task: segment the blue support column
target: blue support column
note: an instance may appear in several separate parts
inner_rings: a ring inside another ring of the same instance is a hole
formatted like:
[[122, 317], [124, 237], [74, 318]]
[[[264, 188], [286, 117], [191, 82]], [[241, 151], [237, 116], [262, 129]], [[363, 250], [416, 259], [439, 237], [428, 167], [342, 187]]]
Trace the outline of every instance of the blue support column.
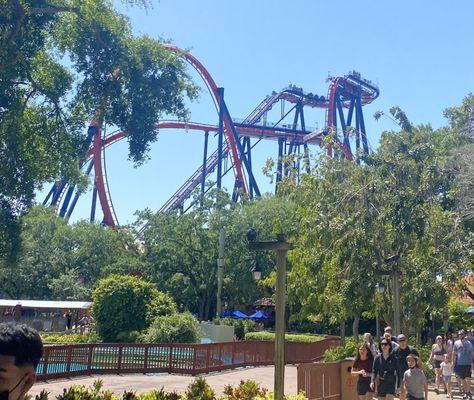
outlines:
[[[360, 129], [359, 116], [356, 107], [356, 113], [355, 117], [356, 123], [356, 154], [359, 154], [360, 146]], [[359, 157], [357, 157], [357, 163], [359, 164], [360, 162]]]
[[222, 188], [222, 153], [223, 143], [224, 125], [223, 121], [224, 113], [224, 88], [218, 88], [219, 100], [219, 119], [218, 142], [218, 153], [217, 176], [217, 188], [220, 189]]
[[346, 122], [346, 127], [351, 126], [353, 114], [355, 103], [355, 98], [352, 98], [351, 101], [348, 112], [348, 116]]
[[[67, 212], [65, 216], [68, 218], [70, 217], [74, 209], [79, 198], [80, 194], [79, 190], [77, 190], [75, 195]], [[86, 174], [88, 177], [93, 167], [93, 161], [92, 159], [89, 163], [89, 164], [86, 171]]]
[[256, 196], [260, 197], [261, 195], [259, 188], [252, 171], [251, 166], [248, 160], [243, 147], [239, 139], [239, 137], [229, 112], [226, 106], [224, 100], [222, 103], [225, 117], [228, 121], [230, 126], [232, 135], [237, 146], [240, 158], [243, 163], [247, 173], [249, 186], [252, 186]]
[[339, 118], [341, 123], [341, 127], [343, 134], [343, 142], [346, 147], [350, 152], [350, 143], [347, 130], [344, 113], [343, 111], [342, 104], [339, 98], [336, 98], [336, 103], [339, 115]]
[[52, 187], [48, 193], [48, 194], [42, 204], [43, 205], [47, 205], [48, 202], [51, 196], [54, 196], [55, 193], [57, 188], [57, 183], [54, 183]]
[[[303, 146], [304, 148], [304, 158], [303, 156], [304, 162], [304, 166], [307, 174], [311, 173], [310, 172], [310, 164], [309, 151], [308, 144], [305, 142]], [[304, 113], [302, 108], [300, 115], [301, 125], [301, 126], [302, 131], [305, 132], [306, 131]]]
[[278, 183], [280, 182], [282, 178], [283, 166], [282, 160], [283, 156], [283, 149], [286, 138], [280, 136], [278, 140], [278, 152], [277, 171], [276, 184], [275, 191], [276, 193]]
[[360, 130], [364, 154], [369, 154], [369, 150], [368, 145], [366, 132], [364, 119], [363, 115], [361, 98], [359, 97], [357, 100], [356, 110], [359, 114], [359, 118]]
[[206, 160], [207, 162], [208, 142], [209, 132], [205, 131], [204, 149], [203, 156], [202, 174], [201, 187], [201, 198], [200, 203], [202, 207], [203, 204], [203, 200], [205, 192], [205, 182], [207, 171], [207, 165]]
[[94, 181], [94, 186], [92, 196], [92, 200], [90, 217], [90, 221], [92, 224], [95, 220], [95, 216], [97, 199], [97, 187]]
[[[244, 146], [246, 149], [246, 153], [251, 170], [252, 168], [252, 162], [251, 149], [252, 149], [251, 145], [251, 141], [250, 137], [245, 137], [244, 140]], [[250, 186], [249, 189], [249, 194], [250, 198], [253, 198], [254, 194], [254, 190], [253, 186]]]

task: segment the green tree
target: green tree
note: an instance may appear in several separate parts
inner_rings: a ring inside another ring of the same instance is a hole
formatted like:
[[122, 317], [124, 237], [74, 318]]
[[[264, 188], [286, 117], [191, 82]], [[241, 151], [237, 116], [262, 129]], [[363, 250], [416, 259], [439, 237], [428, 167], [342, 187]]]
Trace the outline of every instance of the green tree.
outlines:
[[218, 256], [218, 235], [221, 228], [225, 228], [225, 268], [223, 282], [223, 300], [230, 308], [250, 305], [262, 295], [264, 287], [258, 288], [251, 275], [252, 263], [257, 256], [261, 267], [268, 279], [266, 285], [270, 289], [273, 285], [274, 277], [272, 273], [275, 265], [274, 256], [271, 252], [257, 255], [247, 250], [246, 233], [250, 227], [256, 228], [262, 240], [272, 239], [291, 219], [291, 206], [285, 199], [267, 198], [248, 202], [242, 205], [231, 202], [230, 197], [225, 192], [213, 191], [205, 200], [202, 207], [198, 207], [183, 215], [173, 214], [161, 215], [148, 212], [142, 213], [142, 221], [147, 223], [143, 236], [143, 252], [146, 265], [145, 277], [172, 295], [181, 307], [196, 313], [200, 319], [206, 320], [215, 316], [217, 282], [216, 271], [216, 263]]
[[143, 267], [132, 239], [126, 231], [111, 230], [103, 226], [82, 221], [68, 225], [66, 220], [55, 215], [54, 210], [37, 205], [20, 218], [22, 247], [16, 264], [0, 264], [1, 290], [6, 297], [15, 298], [54, 299], [63, 300], [70, 297], [79, 300], [90, 299], [92, 291], [99, 279], [114, 273], [139, 273]]
[[[109, 0], [57, 0], [53, 2], [44, 0], [14, 0], [0, 3], [0, 30], [2, 38], [0, 45], [0, 115], [0, 198], [1, 212], [0, 257], [10, 262], [17, 249], [18, 231], [14, 226], [17, 217], [31, 205], [35, 191], [45, 182], [60, 179], [79, 180], [78, 164], [88, 146], [84, 133], [85, 124], [93, 118], [101, 125], [105, 123], [114, 125], [127, 132], [130, 159], [139, 164], [145, 159], [150, 143], [156, 140], [155, 122], [165, 114], [185, 118], [187, 111], [184, 103], [185, 97], [194, 98], [197, 91], [185, 71], [183, 62], [164, 48], [160, 42], [145, 36], [137, 37], [133, 35], [128, 19], [116, 11]], [[132, 1], [128, 3], [146, 4], [146, 1]]]
[[101, 280], [94, 291], [92, 312], [95, 320], [97, 331], [104, 341], [110, 342], [129, 337], [132, 332], [140, 332], [146, 329], [157, 316], [168, 315], [176, 313], [176, 303], [167, 295], [158, 291], [155, 285], [136, 277], [124, 275], [112, 275]]
[[146, 331], [141, 337], [141, 341], [149, 343], [196, 343], [200, 337], [200, 332], [198, 322], [194, 316], [188, 312], [183, 313], [178, 313], [156, 317]]
[[[451, 195], [453, 179], [446, 167], [452, 150], [460, 140], [457, 133], [447, 128], [434, 131], [430, 126], [412, 127], [406, 120], [403, 126], [410, 126], [409, 130], [383, 133], [379, 151], [364, 158], [364, 163], [360, 166], [335, 159], [322, 161], [318, 169], [310, 176], [306, 176], [299, 187], [287, 182], [287, 193], [298, 205], [297, 217], [302, 234], [296, 250], [290, 253], [293, 268], [290, 273], [289, 300], [301, 304], [301, 315], [317, 321], [327, 317], [338, 323], [350, 317], [356, 322], [361, 312], [373, 310], [374, 262], [382, 269], [387, 269], [382, 260], [392, 255], [401, 255], [397, 266], [401, 272], [401, 297], [404, 327], [419, 326], [427, 312], [443, 310], [449, 296], [450, 287], [472, 265], [467, 256], [469, 252], [469, 241], [459, 225], [454, 201]], [[391, 304], [391, 287], [383, 298], [384, 304]], [[386, 307], [384, 317], [387, 322], [391, 321], [392, 311]], [[354, 335], [358, 329], [354, 324]]]

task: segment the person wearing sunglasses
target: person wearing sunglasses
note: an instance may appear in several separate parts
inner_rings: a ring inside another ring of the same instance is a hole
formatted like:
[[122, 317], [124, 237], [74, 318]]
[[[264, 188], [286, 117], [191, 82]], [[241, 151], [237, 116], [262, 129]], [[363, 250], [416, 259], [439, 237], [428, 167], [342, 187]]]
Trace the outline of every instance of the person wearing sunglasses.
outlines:
[[397, 389], [399, 390], [399, 394], [400, 400], [406, 400], [406, 395], [405, 386], [404, 386], [401, 378], [405, 375], [404, 374], [409, 368], [407, 361], [407, 356], [411, 354], [419, 357], [418, 351], [413, 347], [408, 345], [407, 337], [403, 334], [398, 334], [397, 339], [398, 347], [392, 351], [392, 354], [395, 358], [397, 362], [398, 375], [400, 378], [397, 383]]
[[35, 382], [36, 378], [36, 368], [42, 356], [43, 346], [41, 338], [36, 331], [26, 325], [10, 323], [0, 323], [0, 400], [23, 400]]
[[472, 396], [470, 390], [471, 366], [473, 360], [474, 352], [473, 346], [470, 341], [466, 339], [466, 332], [463, 330], [459, 330], [458, 335], [459, 339], [454, 343], [453, 352], [453, 359], [454, 371], [456, 375], [460, 379], [464, 394], [462, 398], [472, 400]]
[[379, 400], [383, 400], [387, 397], [387, 400], [393, 400], [395, 395], [398, 379], [399, 381], [397, 361], [393, 355], [390, 340], [383, 338], [379, 345], [381, 353], [375, 357], [372, 372], [371, 382], [370, 386], [372, 390], [374, 390], [376, 381], [378, 380], [377, 389], [377, 396]]

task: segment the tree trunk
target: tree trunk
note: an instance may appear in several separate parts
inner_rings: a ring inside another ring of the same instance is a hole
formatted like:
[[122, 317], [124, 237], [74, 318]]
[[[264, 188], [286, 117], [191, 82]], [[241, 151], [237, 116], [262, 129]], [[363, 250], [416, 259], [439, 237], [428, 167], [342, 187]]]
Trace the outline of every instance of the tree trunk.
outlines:
[[212, 299], [211, 299], [209, 295], [206, 298], [206, 303], [204, 313], [204, 320], [208, 321], [210, 316], [210, 308]]
[[340, 332], [341, 342], [341, 346], [345, 346], [345, 335], [346, 337], [345, 328], [345, 320], [342, 320], [340, 323]]
[[359, 339], [359, 328], [360, 316], [355, 314], [352, 327], [353, 333], [353, 337], [356, 344], [358, 343]]
[[199, 306], [199, 320], [204, 320], [204, 313], [205, 301], [205, 297], [201, 298], [200, 297]]

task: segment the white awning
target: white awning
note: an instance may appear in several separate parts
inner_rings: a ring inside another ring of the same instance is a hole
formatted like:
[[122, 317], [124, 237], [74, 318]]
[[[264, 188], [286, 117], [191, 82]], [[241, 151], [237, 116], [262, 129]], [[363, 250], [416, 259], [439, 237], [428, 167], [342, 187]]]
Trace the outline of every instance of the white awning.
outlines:
[[91, 302], [77, 301], [53, 301], [31, 300], [20, 300], [0, 299], [0, 307], [14, 307], [20, 304], [22, 308], [55, 309], [89, 309], [92, 304]]

